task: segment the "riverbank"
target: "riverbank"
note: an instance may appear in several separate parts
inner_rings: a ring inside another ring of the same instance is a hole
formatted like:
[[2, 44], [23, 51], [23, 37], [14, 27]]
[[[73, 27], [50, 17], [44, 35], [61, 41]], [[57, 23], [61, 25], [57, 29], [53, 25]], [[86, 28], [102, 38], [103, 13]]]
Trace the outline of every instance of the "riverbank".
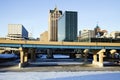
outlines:
[[120, 66], [108, 66], [100, 68], [101, 67], [94, 67], [91, 65], [69, 65], [55, 66], [35, 66], [31, 65], [30, 67], [30, 65], [26, 67], [22, 68], [18, 68], [18, 65], [16, 65], [14, 66], [2, 67], [0, 70], [0, 72], [64, 72], [62, 71], [70, 72], [68, 71], [72, 72], [85, 71], [120, 71]]
[[69, 72], [70, 71], [74, 72], [83, 71], [120, 71], [120, 65], [116, 65], [115, 63], [109, 62], [104, 62], [104, 67], [97, 67], [93, 65], [92, 66], [92, 61], [90, 60], [87, 61], [89, 62], [85, 62], [81, 59], [38, 59], [34, 62], [29, 62], [29, 63], [26, 67], [22, 68], [19, 68], [18, 65], [20, 60], [18, 58], [17, 60], [9, 62], [1, 63], [0, 66], [0, 72], [54, 72], [52, 71], [58, 72], [65, 71]]

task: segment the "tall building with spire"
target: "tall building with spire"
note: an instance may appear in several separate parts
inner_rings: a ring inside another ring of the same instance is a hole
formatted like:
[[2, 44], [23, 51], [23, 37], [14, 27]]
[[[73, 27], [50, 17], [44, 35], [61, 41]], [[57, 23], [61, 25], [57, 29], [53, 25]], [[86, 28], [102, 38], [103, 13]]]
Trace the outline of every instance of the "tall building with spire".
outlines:
[[58, 18], [62, 15], [62, 11], [58, 10], [56, 6], [54, 9], [55, 10], [50, 10], [49, 15], [49, 21], [48, 34], [48, 41], [58, 41]]
[[98, 23], [94, 29], [95, 35], [99, 35], [98, 34], [101, 30], [99, 26], [98, 27]]

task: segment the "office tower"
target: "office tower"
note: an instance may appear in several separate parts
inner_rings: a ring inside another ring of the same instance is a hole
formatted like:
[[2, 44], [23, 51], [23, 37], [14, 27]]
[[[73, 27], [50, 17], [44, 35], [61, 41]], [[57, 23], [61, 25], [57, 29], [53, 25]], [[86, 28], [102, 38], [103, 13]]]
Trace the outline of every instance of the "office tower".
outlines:
[[65, 11], [65, 13], [59, 18], [58, 23], [58, 41], [73, 41], [77, 40], [77, 12], [73, 11]]
[[11, 39], [28, 39], [28, 32], [22, 24], [8, 24], [8, 38]]
[[58, 18], [62, 15], [62, 11], [61, 11], [56, 8], [54, 10], [50, 10], [49, 15], [49, 22], [48, 35], [48, 41], [57, 41], [58, 39]]

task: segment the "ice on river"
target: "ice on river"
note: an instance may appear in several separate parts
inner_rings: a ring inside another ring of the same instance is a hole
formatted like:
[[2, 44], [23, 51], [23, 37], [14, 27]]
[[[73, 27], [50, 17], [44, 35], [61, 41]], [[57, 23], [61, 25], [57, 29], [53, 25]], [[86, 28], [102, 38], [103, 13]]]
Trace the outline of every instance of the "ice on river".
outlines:
[[111, 71], [84, 71], [82, 72], [1, 72], [0, 75], [0, 80], [120, 80], [120, 72], [118, 71], [113, 72]]

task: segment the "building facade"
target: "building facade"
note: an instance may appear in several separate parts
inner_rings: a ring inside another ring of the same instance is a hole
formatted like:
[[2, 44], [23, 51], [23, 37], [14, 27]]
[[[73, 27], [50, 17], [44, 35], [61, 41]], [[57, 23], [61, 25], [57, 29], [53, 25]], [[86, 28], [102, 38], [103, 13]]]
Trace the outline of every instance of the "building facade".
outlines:
[[101, 30], [101, 29], [98, 25], [98, 23], [94, 29], [95, 35], [99, 35], [98, 34]]
[[40, 41], [44, 42], [48, 42], [48, 31], [46, 31], [41, 34], [40, 35]]
[[8, 24], [8, 35], [7, 35], [9, 39], [28, 39], [28, 32], [22, 24]]
[[96, 38], [101, 38], [102, 36], [102, 38], [106, 36], [108, 33], [108, 31], [106, 30], [101, 30], [101, 29], [98, 25], [97, 23], [97, 25], [94, 29], [95, 34]]
[[114, 39], [119, 38], [120, 38], [120, 31], [114, 31], [110, 33], [110, 37]]
[[61, 11], [56, 8], [54, 10], [50, 10], [49, 15], [49, 22], [48, 35], [48, 41], [57, 41], [58, 39], [58, 18], [62, 15], [62, 11]]
[[81, 31], [81, 39], [90, 38], [91, 38], [95, 37], [95, 33], [94, 30], [91, 30], [85, 29]]
[[81, 31], [81, 33], [79, 41], [86, 42], [91, 42], [91, 38], [95, 38], [95, 32], [96, 31], [92, 30], [85, 29]]
[[58, 41], [73, 41], [77, 40], [77, 12], [73, 11], [65, 11], [65, 13], [59, 18], [58, 23]]

